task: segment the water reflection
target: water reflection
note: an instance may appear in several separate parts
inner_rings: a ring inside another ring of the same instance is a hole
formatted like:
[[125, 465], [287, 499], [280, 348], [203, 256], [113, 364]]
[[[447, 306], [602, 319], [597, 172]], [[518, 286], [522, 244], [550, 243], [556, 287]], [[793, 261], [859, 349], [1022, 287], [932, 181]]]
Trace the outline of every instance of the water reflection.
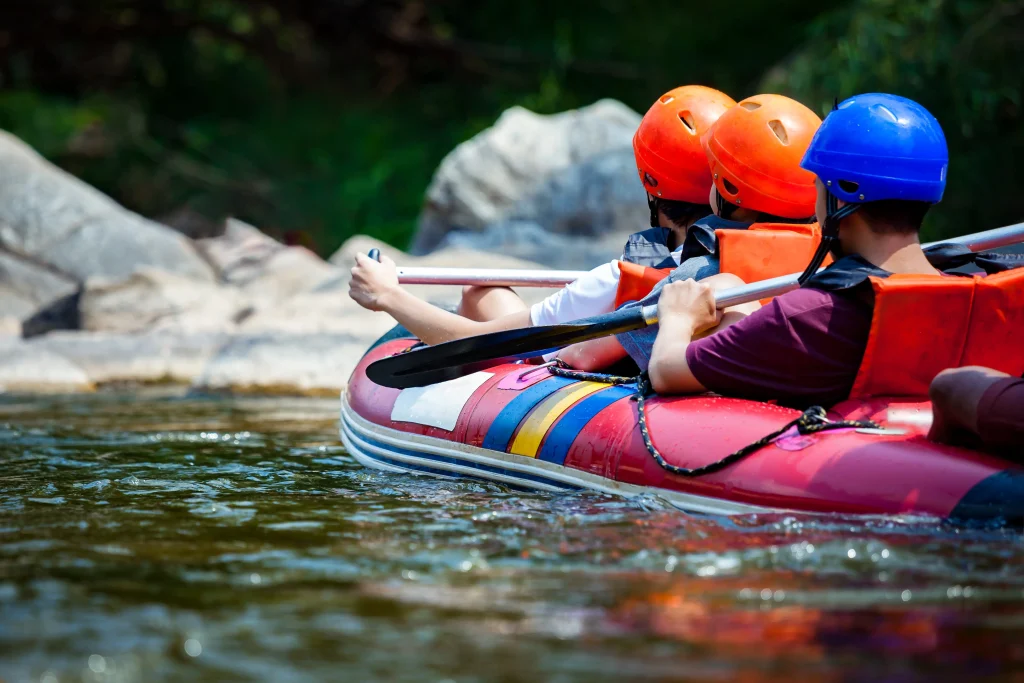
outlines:
[[652, 496], [630, 501], [588, 493], [560, 496], [524, 494], [486, 483], [409, 477], [365, 470], [353, 462], [336, 443], [336, 402], [190, 398], [164, 393], [145, 398], [104, 394], [88, 398], [0, 399], [0, 676], [12, 681], [276, 680], [721, 680], [1003, 680], [1024, 663], [1024, 554], [1019, 536], [1006, 530], [959, 530], [924, 519], [869, 519], [757, 516], [726, 519], [680, 514]]

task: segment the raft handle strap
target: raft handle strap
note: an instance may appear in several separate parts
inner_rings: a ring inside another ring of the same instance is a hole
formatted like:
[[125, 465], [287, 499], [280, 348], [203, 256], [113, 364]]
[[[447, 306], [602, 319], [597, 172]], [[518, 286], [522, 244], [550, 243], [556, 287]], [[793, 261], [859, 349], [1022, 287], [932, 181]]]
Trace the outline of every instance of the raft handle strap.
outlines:
[[800, 434], [804, 435], [838, 429], [861, 428], [879, 429], [880, 425], [871, 420], [857, 421], [844, 420], [836, 421], [829, 420], [825, 409], [820, 406], [813, 406], [805, 410], [802, 415], [770, 434], [716, 461], [700, 467], [690, 469], [671, 464], [663, 457], [654, 444], [650, 435], [646, 412], [646, 398], [652, 391], [648, 377], [644, 374], [639, 377], [637, 398], [640, 430], [647, 450], [660, 466], [671, 473], [686, 477], [696, 477], [718, 471], [758, 451], [795, 426]]
[[685, 468], [669, 463], [653, 443], [647, 419], [646, 398], [654, 392], [646, 372], [636, 377], [627, 377], [578, 371], [570, 368], [560, 360], [547, 369], [554, 375], [582, 381], [590, 381], [616, 385], [636, 384], [636, 393], [632, 399], [637, 401], [640, 430], [646, 449], [657, 463], [670, 473], [685, 477], [697, 477], [718, 471], [758, 451], [795, 426], [799, 434], [805, 435], [838, 429], [879, 429], [880, 425], [872, 420], [854, 421], [848, 420], [832, 421], [828, 419], [826, 410], [820, 406], [813, 406], [805, 410], [800, 416], [774, 432], [716, 461], [697, 468]]

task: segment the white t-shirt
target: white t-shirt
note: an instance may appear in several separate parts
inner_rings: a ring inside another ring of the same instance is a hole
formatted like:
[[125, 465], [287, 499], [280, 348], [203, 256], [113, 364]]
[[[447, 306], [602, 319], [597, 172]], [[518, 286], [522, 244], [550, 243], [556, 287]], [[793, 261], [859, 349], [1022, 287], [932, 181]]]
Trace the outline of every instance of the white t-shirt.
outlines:
[[615, 302], [620, 276], [618, 261], [611, 261], [592, 270], [545, 299], [533, 305], [530, 312], [532, 326], [539, 326], [566, 323], [588, 317], [613, 312], [615, 308]]

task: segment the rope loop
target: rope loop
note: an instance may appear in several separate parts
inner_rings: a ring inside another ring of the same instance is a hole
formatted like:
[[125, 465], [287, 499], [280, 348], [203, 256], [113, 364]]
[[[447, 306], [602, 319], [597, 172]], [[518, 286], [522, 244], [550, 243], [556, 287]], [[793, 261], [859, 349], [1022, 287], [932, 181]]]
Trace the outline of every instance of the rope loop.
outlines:
[[685, 468], [669, 463], [654, 444], [649, 428], [646, 402], [648, 397], [655, 394], [646, 371], [635, 377], [628, 377], [574, 370], [558, 358], [548, 369], [554, 375], [571, 379], [617, 385], [635, 384], [636, 390], [631, 399], [637, 401], [639, 426], [645, 447], [654, 460], [664, 469], [676, 475], [692, 478], [718, 471], [750, 455], [766, 446], [794, 426], [802, 436], [836, 429], [863, 428], [879, 429], [879, 425], [873, 421], [829, 420], [826, 410], [820, 406], [808, 407], [800, 416], [774, 432], [716, 461], [697, 468]]

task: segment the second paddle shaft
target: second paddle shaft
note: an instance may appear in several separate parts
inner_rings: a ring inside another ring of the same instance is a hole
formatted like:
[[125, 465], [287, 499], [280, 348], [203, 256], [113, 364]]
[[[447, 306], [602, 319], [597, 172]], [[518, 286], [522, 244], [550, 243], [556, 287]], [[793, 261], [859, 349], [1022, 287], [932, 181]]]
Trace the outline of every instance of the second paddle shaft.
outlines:
[[[783, 294], [799, 287], [799, 274], [790, 274], [728, 289], [716, 294], [716, 307], [720, 309]], [[961, 237], [957, 237], [921, 245], [925, 248], [941, 244], [960, 244], [975, 252], [996, 249], [1013, 244], [1019, 243], [1024, 235], [1024, 223], [1012, 225]], [[657, 322], [657, 303], [642, 307], [642, 314], [648, 325]]]
[[[399, 280], [402, 284], [431, 285], [469, 285], [548, 288], [560, 288], [580, 278], [588, 271], [552, 270], [447, 268], [423, 267], [397, 267]], [[771, 279], [728, 290], [717, 300], [720, 308], [778, 295], [797, 288], [797, 275], [791, 275]], [[966, 236], [947, 239], [941, 242], [961, 244], [975, 251], [994, 249], [1017, 243], [1024, 232], [1023, 223]], [[379, 261], [379, 251], [373, 248], [368, 255], [372, 258]], [[922, 245], [927, 247], [939, 242]]]

